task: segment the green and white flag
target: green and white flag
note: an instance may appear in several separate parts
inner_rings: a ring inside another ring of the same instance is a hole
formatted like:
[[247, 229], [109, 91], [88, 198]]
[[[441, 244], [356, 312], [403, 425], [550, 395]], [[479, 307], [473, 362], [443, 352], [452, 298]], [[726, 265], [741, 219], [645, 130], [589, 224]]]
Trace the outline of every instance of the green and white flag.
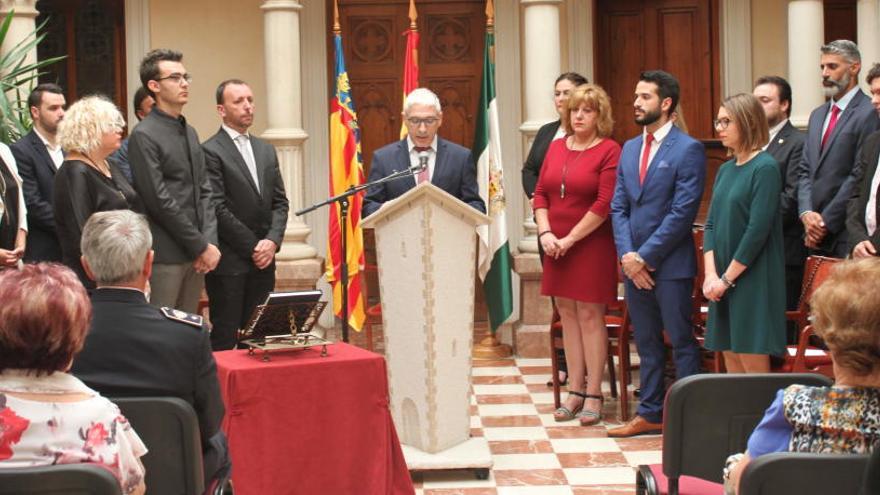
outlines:
[[480, 102], [477, 115], [475, 141], [472, 152], [477, 159], [477, 172], [480, 194], [487, 206], [487, 211], [491, 219], [489, 224], [478, 227], [478, 234], [480, 239], [478, 272], [482, 281], [488, 309], [491, 329], [493, 333], [512, 314], [513, 306], [511, 271], [511, 260], [506, 223], [506, 210], [497, 105], [494, 78], [494, 33], [490, 24], [487, 29], [484, 54], [484, 64]]

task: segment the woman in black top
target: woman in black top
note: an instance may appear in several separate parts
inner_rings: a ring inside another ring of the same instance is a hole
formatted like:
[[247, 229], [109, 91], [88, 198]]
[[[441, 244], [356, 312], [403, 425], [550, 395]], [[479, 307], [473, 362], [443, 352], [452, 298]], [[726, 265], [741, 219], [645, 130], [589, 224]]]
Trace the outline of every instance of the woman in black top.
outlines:
[[62, 249], [62, 262], [76, 272], [83, 284], [89, 289], [94, 288], [94, 284], [86, 275], [80, 263], [80, 242], [83, 226], [94, 212], [127, 209], [143, 214], [143, 206], [136, 193], [117, 167], [106, 158], [120, 146], [124, 120], [115, 105], [104, 97], [91, 96], [79, 100], [68, 109], [59, 127], [59, 141], [66, 153], [65, 159], [55, 176], [54, 205], [57, 232]]
[[9, 148], [4, 144], [0, 143], [0, 269], [13, 267], [18, 264], [24, 253], [27, 233], [26, 210], [21, 187], [21, 182], [17, 172], [16, 162]]

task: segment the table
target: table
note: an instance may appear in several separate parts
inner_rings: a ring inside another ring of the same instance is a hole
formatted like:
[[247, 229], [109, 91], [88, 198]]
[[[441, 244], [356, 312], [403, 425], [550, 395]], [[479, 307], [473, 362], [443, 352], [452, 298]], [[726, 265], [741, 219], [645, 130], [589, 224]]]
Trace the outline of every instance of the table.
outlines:
[[232, 475], [236, 495], [312, 495], [316, 494], [353, 495], [384, 494], [392, 495], [413, 494], [414, 490], [388, 406], [389, 402], [385, 359], [381, 356], [340, 342], [328, 346], [328, 357], [320, 358], [320, 346], [312, 349], [273, 353], [269, 362], [262, 361], [259, 354], [250, 357], [243, 349], [215, 353], [221, 390], [227, 410], [223, 428], [228, 437], [233, 468]]

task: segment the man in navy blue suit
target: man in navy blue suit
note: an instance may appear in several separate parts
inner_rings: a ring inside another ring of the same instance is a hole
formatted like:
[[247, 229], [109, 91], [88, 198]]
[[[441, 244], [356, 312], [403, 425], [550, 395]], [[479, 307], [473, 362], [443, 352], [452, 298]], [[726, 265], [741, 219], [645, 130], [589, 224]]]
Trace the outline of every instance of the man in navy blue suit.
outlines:
[[420, 153], [427, 153], [428, 161], [427, 169], [412, 176], [388, 182], [369, 189], [363, 204], [363, 218], [378, 210], [385, 202], [395, 199], [422, 182], [428, 181], [485, 214], [485, 205], [479, 194], [476, 178], [476, 167], [471, 153], [468, 149], [438, 137], [437, 132], [442, 123], [442, 111], [439, 98], [427, 88], [418, 88], [409, 94], [404, 103], [403, 116], [408, 135], [403, 139], [380, 148], [374, 152], [369, 175], [369, 181], [377, 180], [399, 171], [418, 165]]
[[677, 377], [682, 378], [699, 372], [699, 349], [691, 326], [692, 290], [697, 265], [692, 230], [704, 187], [706, 158], [702, 144], [680, 131], [669, 118], [677, 106], [680, 90], [678, 81], [670, 74], [663, 71], [642, 72], [635, 93], [635, 122], [644, 127], [643, 134], [625, 142], [620, 158], [616, 188], [611, 207], [615, 241], [624, 273], [626, 298], [640, 360], [641, 401], [635, 417], [626, 424], [608, 431], [611, 438], [661, 432], [665, 389], [663, 376], [665, 357], [663, 330], [667, 333], [672, 344]]

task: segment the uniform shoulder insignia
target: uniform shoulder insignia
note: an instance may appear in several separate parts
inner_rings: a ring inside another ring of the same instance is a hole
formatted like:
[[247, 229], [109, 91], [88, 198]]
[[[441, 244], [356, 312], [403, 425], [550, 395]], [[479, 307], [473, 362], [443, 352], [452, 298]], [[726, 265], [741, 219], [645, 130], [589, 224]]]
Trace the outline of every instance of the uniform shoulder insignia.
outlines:
[[203, 325], [203, 317], [176, 309], [165, 307], [160, 308], [163, 315], [168, 319], [187, 324], [201, 329]]

